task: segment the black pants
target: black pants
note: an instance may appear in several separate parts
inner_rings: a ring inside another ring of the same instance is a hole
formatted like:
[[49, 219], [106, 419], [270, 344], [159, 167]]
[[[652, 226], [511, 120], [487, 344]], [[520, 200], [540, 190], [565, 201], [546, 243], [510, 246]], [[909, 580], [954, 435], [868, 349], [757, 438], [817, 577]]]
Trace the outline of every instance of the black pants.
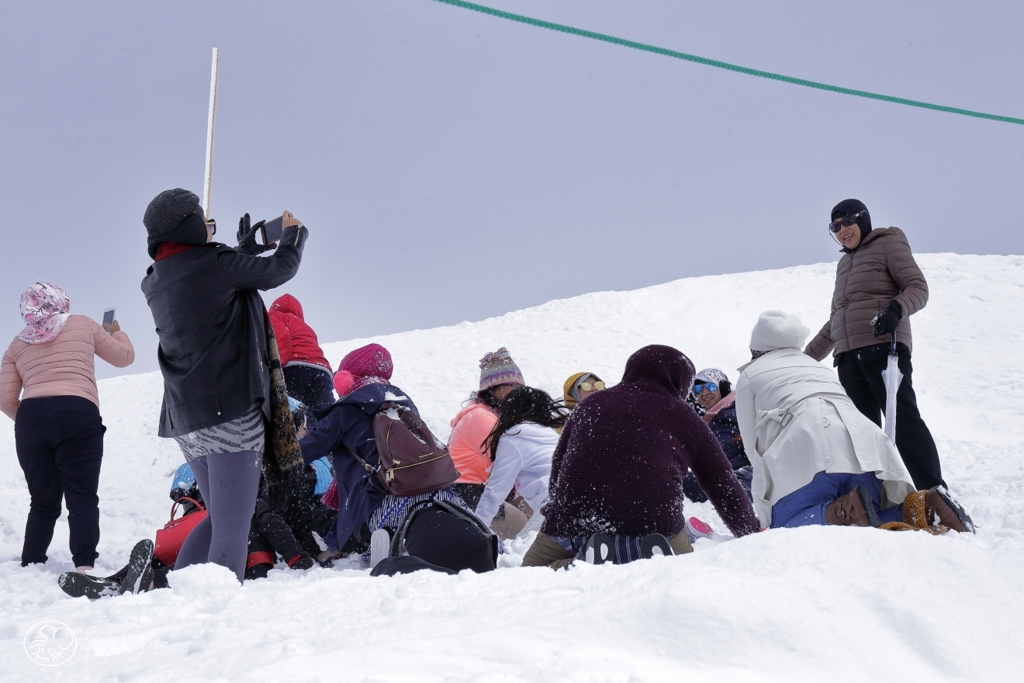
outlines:
[[409, 555], [417, 557], [430, 564], [457, 572], [467, 568], [480, 573], [494, 570], [496, 561], [496, 536], [486, 536], [480, 527], [439, 507], [431, 507], [415, 513], [406, 532], [405, 547]]
[[105, 430], [97, 406], [87, 399], [75, 395], [27, 399], [21, 402], [15, 421], [15, 436], [18, 458], [25, 475], [31, 499], [22, 554], [22, 565], [46, 562], [46, 553], [54, 532], [55, 524], [61, 513], [62, 497], [67, 506], [70, 531], [70, 548], [75, 566], [94, 566], [99, 536], [98, 483], [103, 451], [103, 437]]
[[288, 395], [310, 408], [321, 408], [329, 406], [335, 402], [335, 397], [333, 391], [333, 378], [329, 369], [304, 365], [297, 365], [293, 364], [283, 368]]
[[[938, 485], [944, 485], [938, 453], [933, 437], [920, 415], [912, 382], [912, 369], [910, 353], [904, 345], [900, 344], [896, 346], [898, 351], [898, 366], [904, 376], [897, 393], [897, 402], [895, 444], [906, 466], [917, 489], [929, 489]], [[860, 412], [881, 427], [886, 402], [886, 389], [883, 379], [883, 373], [887, 365], [889, 344], [880, 344], [843, 353], [837, 358], [837, 368], [840, 381], [849, 396]]]

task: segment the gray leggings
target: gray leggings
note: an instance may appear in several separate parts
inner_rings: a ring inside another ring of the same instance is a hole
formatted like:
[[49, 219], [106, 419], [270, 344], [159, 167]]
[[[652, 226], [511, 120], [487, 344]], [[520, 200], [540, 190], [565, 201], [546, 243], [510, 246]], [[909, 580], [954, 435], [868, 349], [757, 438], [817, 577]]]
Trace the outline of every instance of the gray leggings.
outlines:
[[192, 460], [190, 464], [200, 491], [207, 506], [208, 516], [192, 530], [184, 542], [174, 566], [176, 570], [195, 564], [211, 562], [229, 568], [242, 582], [246, 566], [248, 535], [255, 506], [262, 464], [262, 454], [255, 451], [211, 454]]

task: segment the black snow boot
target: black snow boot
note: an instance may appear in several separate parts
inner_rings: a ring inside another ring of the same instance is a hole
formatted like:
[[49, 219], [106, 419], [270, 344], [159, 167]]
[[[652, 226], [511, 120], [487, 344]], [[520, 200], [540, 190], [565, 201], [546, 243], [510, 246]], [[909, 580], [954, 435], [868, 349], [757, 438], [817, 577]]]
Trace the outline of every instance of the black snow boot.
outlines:
[[149, 590], [153, 575], [152, 563], [154, 547], [153, 541], [149, 539], [142, 539], [132, 549], [124, 577], [120, 584], [118, 594], [144, 592]]
[[97, 577], [75, 571], [61, 574], [58, 580], [58, 584], [65, 593], [72, 597], [86, 597], [91, 600], [118, 595], [120, 594], [120, 582], [112, 579]]

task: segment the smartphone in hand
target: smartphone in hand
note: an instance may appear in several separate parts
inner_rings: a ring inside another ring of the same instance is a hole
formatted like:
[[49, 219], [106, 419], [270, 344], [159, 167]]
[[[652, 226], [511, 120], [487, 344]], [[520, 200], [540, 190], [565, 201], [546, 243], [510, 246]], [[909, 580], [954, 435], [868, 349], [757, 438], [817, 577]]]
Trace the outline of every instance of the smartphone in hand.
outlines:
[[114, 323], [115, 317], [115, 308], [109, 308], [105, 310], [103, 317], [103, 324], [105, 325]]
[[268, 245], [277, 242], [281, 239], [283, 231], [283, 216], [279, 216], [266, 222], [261, 228], [262, 241], [264, 245]]

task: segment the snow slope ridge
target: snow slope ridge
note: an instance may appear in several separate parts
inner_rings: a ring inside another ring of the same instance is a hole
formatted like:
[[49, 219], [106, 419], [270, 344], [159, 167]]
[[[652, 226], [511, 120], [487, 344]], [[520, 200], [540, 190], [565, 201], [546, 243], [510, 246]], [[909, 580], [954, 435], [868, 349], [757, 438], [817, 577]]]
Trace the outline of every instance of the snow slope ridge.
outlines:
[[[48, 675], [23, 650], [24, 635], [38, 623], [53, 619], [69, 626], [77, 636], [77, 652], [52, 674], [79, 681], [276, 680], [417, 681], [665, 681], [693, 675], [709, 680], [851, 680], [869, 675], [891, 679], [986, 680], [1019, 672], [1024, 663], [1018, 635], [1024, 631], [1024, 459], [1024, 358], [1024, 256], [919, 255], [932, 292], [928, 308], [913, 317], [915, 381], [921, 409], [938, 442], [946, 479], [980, 526], [977, 536], [884, 533], [876, 530], [815, 528], [773, 531], [737, 541], [699, 541], [692, 555], [617, 566], [579, 567], [569, 572], [516, 568], [533, 535], [517, 540], [494, 574], [449, 576], [426, 574], [376, 580], [354, 559], [333, 570], [273, 570], [269, 579], [238, 587], [224, 569], [199, 565], [172, 576], [172, 589], [93, 602], [69, 599], [56, 586], [56, 575], [70, 569], [66, 518], [59, 521], [47, 565], [22, 568], [17, 563], [29, 498], [15, 457], [13, 427], [0, 428], [0, 654], [6, 681]], [[813, 331], [828, 318], [834, 263], [779, 270], [687, 279], [630, 292], [593, 293], [473, 323], [326, 345], [335, 366], [345, 353], [372, 340], [387, 346], [395, 361], [394, 383], [413, 397], [434, 433], [445, 439], [449, 422], [478, 381], [478, 357], [506, 345], [530, 384], [560, 396], [563, 380], [585, 369], [614, 384], [631, 352], [652, 342], [683, 349], [699, 367], [719, 366], [735, 381], [737, 366], [748, 360], [748, 336], [759, 312], [774, 307], [798, 314]], [[100, 573], [117, 569], [137, 539], [149, 536], [167, 520], [169, 479], [182, 457], [173, 442], [155, 437], [162, 381], [154, 372], [101, 381], [101, 410], [108, 428], [101, 489]], [[724, 528], [710, 506], [686, 504], [687, 511]]]

